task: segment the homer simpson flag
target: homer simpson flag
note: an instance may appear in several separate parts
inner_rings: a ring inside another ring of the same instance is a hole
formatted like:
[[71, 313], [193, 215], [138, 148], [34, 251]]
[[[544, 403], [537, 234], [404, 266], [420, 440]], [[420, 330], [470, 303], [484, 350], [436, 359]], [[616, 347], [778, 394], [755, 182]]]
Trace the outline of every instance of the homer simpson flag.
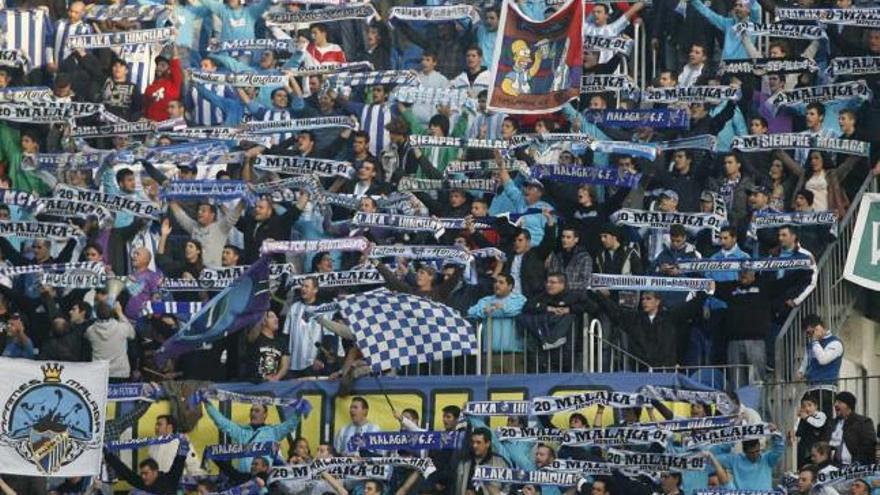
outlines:
[[492, 78], [488, 106], [492, 110], [515, 114], [531, 114], [552, 112], [579, 95], [583, 57], [582, 25], [583, 21], [583, 0], [569, 0], [551, 16], [542, 21], [533, 20], [520, 11], [514, 0], [505, 0], [501, 12], [501, 17], [492, 65]]

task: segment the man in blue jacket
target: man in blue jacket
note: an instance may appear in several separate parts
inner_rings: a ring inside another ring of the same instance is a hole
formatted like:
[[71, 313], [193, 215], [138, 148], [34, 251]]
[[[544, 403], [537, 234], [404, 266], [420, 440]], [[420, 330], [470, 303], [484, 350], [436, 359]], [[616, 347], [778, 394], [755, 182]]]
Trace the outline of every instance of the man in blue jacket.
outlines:
[[773, 432], [770, 449], [762, 452], [759, 440], [749, 440], [742, 442], [742, 453], [723, 454], [718, 456], [718, 460], [733, 477], [737, 490], [771, 490], [773, 486], [773, 471], [776, 464], [780, 461], [785, 449], [783, 437], [776, 429], [775, 425], [770, 424], [769, 429]]

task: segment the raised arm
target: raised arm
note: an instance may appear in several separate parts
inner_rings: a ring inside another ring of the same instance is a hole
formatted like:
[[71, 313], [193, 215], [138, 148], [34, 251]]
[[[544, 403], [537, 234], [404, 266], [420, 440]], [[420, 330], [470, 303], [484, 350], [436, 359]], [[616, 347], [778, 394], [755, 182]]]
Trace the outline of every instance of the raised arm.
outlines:
[[218, 428], [222, 431], [228, 434], [234, 438], [242, 438], [247, 436], [247, 432], [245, 428], [231, 421], [218, 411], [209, 401], [205, 400], [205, 408], [209, 416]]

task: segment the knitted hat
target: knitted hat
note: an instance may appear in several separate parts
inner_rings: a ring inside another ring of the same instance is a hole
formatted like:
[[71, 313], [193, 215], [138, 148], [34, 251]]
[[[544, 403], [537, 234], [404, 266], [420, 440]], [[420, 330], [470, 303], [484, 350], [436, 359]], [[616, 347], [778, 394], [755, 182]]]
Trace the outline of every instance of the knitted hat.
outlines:
[[844, 391], [837, 394], [835, 398], [836, 401], [840, 401], [848, 406], [850, 410], [854, 410], [856, 403], [856, 397], [852, 393], [847, 391]]

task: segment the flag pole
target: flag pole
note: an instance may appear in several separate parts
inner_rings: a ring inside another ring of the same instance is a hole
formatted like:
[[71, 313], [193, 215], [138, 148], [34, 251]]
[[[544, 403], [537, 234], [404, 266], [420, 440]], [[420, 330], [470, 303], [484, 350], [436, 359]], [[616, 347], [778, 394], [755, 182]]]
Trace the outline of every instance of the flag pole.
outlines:
[[387, 393], [387, 392], [379, 378], [379, 372], [371, 372], [372, 375], [375, 379], [381, 391], [389, 405], [393, 413], [396, 417], [397, 412]]

